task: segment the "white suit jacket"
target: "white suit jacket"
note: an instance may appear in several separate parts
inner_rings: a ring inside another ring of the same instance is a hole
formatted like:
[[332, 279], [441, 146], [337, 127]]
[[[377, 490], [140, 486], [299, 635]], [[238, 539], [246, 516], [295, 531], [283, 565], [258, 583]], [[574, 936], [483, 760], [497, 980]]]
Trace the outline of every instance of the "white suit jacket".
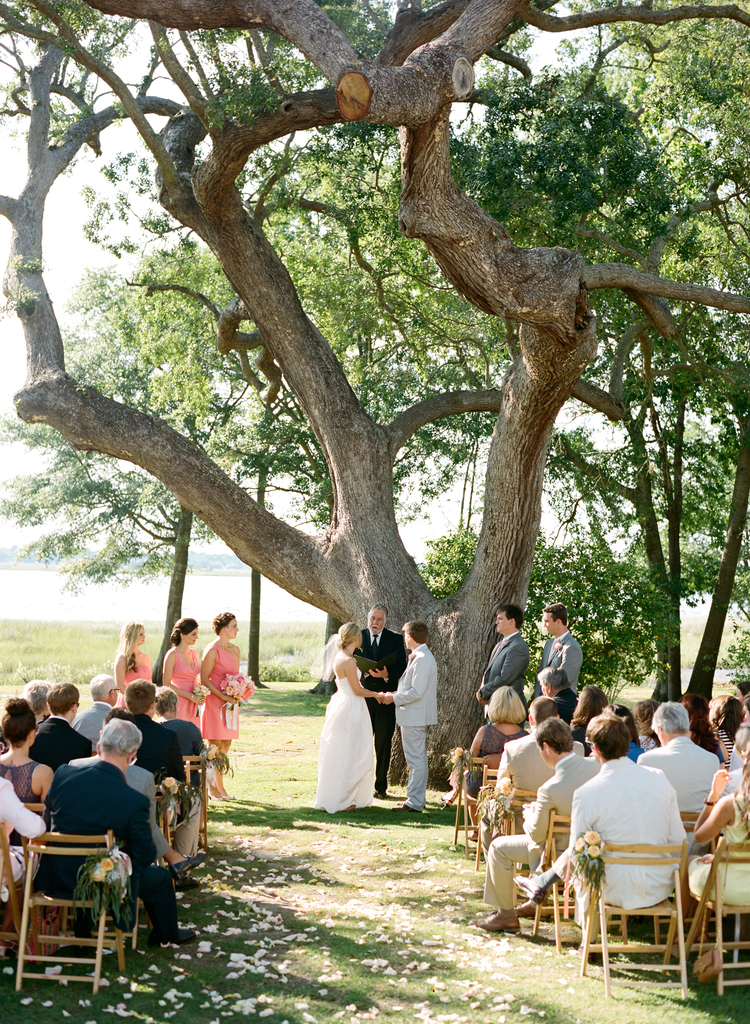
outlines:
[[641, 755], [637, 764], [647, 767], [657, 768], [663, 772], [675, 790], [680, 812], [700, 812], [707, 797], [715, 774], [720, 766], [716, 755], [699, 747], [687, 736], [675, 736], [666, 746], [655, 748]]
[[[592, 758], [586, 759], [573, 752], [573, 755], [558, 762], [553, 775], [539, 788], [536, 801], [531, 804], [523, 827], [533, 847], [543, 849], [546, 840], [550, 816], [553, 811], [567, 817], [571, 816], [572, 804], [575, 792], [599, 773], [600, 765], [598, 761]], [[556, 840], [557, 850], [561, 849], [565, 838]]]
[[[576, 790], [572, 804], [571, 843], [567, 853], [572, 854], [576, 837], [592, 829], [599, 832], [604, 843], [664, 845], [682, 843], [686, 837], [679, 813], [676, 793], [664, 774], [659, 770], [642, 766], [625, 757], [603, 763], [597, 776]], [[608, 901], [625, 909], [653, 905], [669, 897], [673, 887], [673, 868], [655, 865], [652, 869], [634, 865], [613, 865], [606, 868], [604, 895]]]
[[512, 781], [514, 788], [536, 792], [540, 786], [553, 777], [555, 771], [544, 763], [533, 731], [528, 736], [507, 742], [504, 746], [501, 760], [498, 770], [498, 781], [506, 777]]
[[424, 643], [415, 649], [399, 682], [394, 697], [396, 720], [400, 727], [437, 725], [437, 667], [434, 657]]

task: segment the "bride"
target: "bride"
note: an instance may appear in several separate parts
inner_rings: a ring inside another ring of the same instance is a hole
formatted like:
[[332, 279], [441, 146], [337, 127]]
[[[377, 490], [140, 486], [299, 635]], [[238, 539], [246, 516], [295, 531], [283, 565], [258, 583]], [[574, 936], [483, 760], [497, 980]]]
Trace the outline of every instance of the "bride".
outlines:
[[369, 806], [373, 804], [374, 761], [371, 720], [364, 700], [372, 694], [360, 685], [358, 668], [352, 652], [361, 644], [361, 631], [355, 623], [350, 622], [340, 626], [337, 636], [332, 636], [326, 648], [326, 656], [335, 652], [332, 669], [338, 689], [327, 706], [319, 750], [318, 783], [314, 804], [315, 809], [324, 809], [329, 813]]

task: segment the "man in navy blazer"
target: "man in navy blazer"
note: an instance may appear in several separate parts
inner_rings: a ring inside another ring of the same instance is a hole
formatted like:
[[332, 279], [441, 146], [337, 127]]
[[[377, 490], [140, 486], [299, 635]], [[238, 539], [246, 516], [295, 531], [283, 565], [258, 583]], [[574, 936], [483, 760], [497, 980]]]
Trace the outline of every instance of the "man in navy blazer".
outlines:
[[524, 689], [526, 672], [530, 658], [528, 646], [520, 634], [520, 629], [524, 619], [524, 612], [514, 604], [499, 605], [496, 615], [496, 631], [502, 637], [493, 650], [480, 687], [476, 694], [477, 700], [483, 704], [488, 704], [491, 696], [500, 686], [510, 686], [515, 690], [526, 708]]
[[71, 760], [77, 758], [91, 756], [91, 743], [89, 739], [74, 730], [71, 723], [75, 719], [79, 706], [79, 691], [72, 683], [55, 684], [49, 689], [47, 698], [51, 714], [49, 718], [39, 724], [36, 738], [28, 753], [32, 760], [49, 766], [54, 771]]
[[179, 739], [175, 732], [154, 721], [156, 693], [154, 684], [145, 680], [135, 680], [126, 686], [125, 697], [126, 708], [134, 717], [135, 724], [141, 732], [143, 739], [135, 763], [153, 773], [158, 782], [170, 776], [180, 781], [185, 781], [184, 765]]
[[[374, 606], [368, 613], [368, 628], [362, 631], [362, 640], [358, 653], [371, 660], [379, 661], [396, 651], [396, 660], [394, 664], [364, 675], [361, 682], [363, 687], [374, 692], [395, 692], [407, 665], [406, 653], [402, 636], [398, 633], [385, 628], [387, 612], [383, 606]], [[396, 722], [395, 708], [393, 704], [382, 704], [376, 699], [367, 699], [367, 703], [373, 730], [376, 760], [374, 795], [384, 800], [387, 795], [387, 777]]]
[[[131, 895], [133, 902], [140, 896], [144, 903], [153, 927], [149, 941], [150, 945], [176, 943], [181, 944], [195, 938], [195, 931], [178, 927], [176, 901], [170, 875], [166, 869], [152, 865], [156, 852], [149, 823], [149, 799], [129, 786], [124, 773], [142, 742], [142, 733], [130, 722], [116, 719], [109, 722], [102, 731], [98, 746], [99, 761], [85, 767], [61, 766], [45, 799], [54, 831], [79, 835], [101, 835], [112, 829], [117, 841], [132, 860]], [[68, 898], [75, 887], [81, 858], [43, 856], [35, 881], [35, 888]], [[78, 935], [90, 931], [90, 922], [80, 917], [76, 925]]]

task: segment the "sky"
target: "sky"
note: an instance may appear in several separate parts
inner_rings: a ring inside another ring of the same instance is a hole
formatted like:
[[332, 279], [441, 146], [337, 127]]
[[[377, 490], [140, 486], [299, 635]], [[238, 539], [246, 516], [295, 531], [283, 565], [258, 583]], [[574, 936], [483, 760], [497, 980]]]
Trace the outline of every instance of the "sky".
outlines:
[[[47, 204], [44, 225], [43, 254], [45, 283], [60, 320], [64, 323], [66, 303], [86, 268], [101, 267], [117, 263], [117, 270], [126, 275], [128, 268], [127, 256], [119, 261], [85, 238], [83, 226], [90, 215], [81, 191], [88, 184], [99, 196], [112, 190], [101, 173], [101, 168], [118, 152], [139, 147], [139, 143], [129, 141], [132, 131], [128, 124], [107, 129], [101, 137], [104, 154], [98, 158], [86, 147], [76, 159], [73, 172], [60, 177], [53, 186]], [[0, 319], [0, 350], [4, 372], [0, 376], [0, 415], [14, 414], [13, 395], [23, 384], [25, 376], [25, 348], [22, 330], [16, 317], [11, 314]], [[422, 557], [426, 536], [439, 536], [458, 524], [461, 489], [458, 485], [455, 492], [425, 510], [424, 519], [403, 526], [402, 535], [407, 549], [417, 558]], [[12, 196], [18, 195], [26, 175], [26, 158], [21, 142], [4, 137], [2, 141], [3, 157], [0, 172], [0, 192]], [[21, 445], [5, 445], [0, 448], [0, 489], [6, 480], [35, 466]], [[27, 543], [38, 533], [37, 529], [19, 527], [0, 520], [0, 548]], [[544, 36], [535, 52], [534, 64], [538, 66], [554, 60], [554, 49], [561, 38]], [[0, 216], [0, 260], [4, 265], [10, 242], [10, 224]]]

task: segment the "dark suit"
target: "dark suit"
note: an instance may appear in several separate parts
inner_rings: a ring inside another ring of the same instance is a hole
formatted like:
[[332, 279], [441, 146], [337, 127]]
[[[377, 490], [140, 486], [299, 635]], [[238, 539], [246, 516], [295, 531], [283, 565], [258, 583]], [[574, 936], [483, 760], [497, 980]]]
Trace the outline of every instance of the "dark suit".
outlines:
[[[369, 628], [362, 631], [362, 644], [356, 653], [369, 659], [378, 661], [395, 651], [397, 655], [395, 664], [388, 667], [388, 678], [375, 678], [365, 675], [361, 681], [363, 687], [373, 692], [395, 692], [400, 678], [406, 669], [407, 659], [402, 635], [397, 632], [384, 628], [379, 636], [377, 653], [373, 652]], [[387, 789], [387, 777], [391, 754], [391, 747], [396, 721], [394, 704], [380, 704], [376, 699], [366, 699], [373, 730], [376, 758], [375, 791], [383, 794]]]
[[553, 695], [552, 699], [556, 702], [559, 718], [570, 724], [578, 702], [578, 698], [577, 694], [567, 686]]
[[[97, 761], [87, 767], [62, 766], [58, 771], [46, 798], [46, 805], [50, 812], [54, 831], [84, 835], [98, 835], [112, 829], [118, 842], [132, 859], [131, 893], [134, 901], [139, 896], [143, 900], [157, 936], [161, 942], [176, 941], [178, 937], [177, 910], [173, 886], [168, 870], [152, 865], [156, 852], [149, 823], [149, 799], [129, 786], [119, 768], [104, 761]], [[70, 896], [75, 887], [77, 872], [82, 862], [79, 858], [43, 857], [35, 881], [36, 890], [45, 890], [59, 896]], [[88, 928], [78, 926], [80, 935]]]
[[36, 738], [30, 749], [29, 755], [33, 761], [50, 766], [55, 773], [59, 767], [74, 759], [90, 756], [92, 748], [90, 739], [75, 731], [65, 718], [52, 717], [39, 724]]
[[[199, 728], [193, 723], [186, 720], [176, 719], [170, 719], [160, 723], [162, 727], [176, 734], [179, 741], [182, 756], [200, 756], [203, 749], [203, 739]], [[197, 787], [200, 783], [200, 773], [194, 770], [191, 774], [191, 783]]]
[[149, 771], [156, 776], [159, 781], [170, 776], [181, 781], [185, 779], [185, 775], [179, 738], [175, 732], [152, 720], [147, 714], [134, 715], [134, 722], [144, 737], [138, 752], [135, 764]]
[[510, 637], [502, 640], [493, 651], [480, 688], [480, 696], [488, 703], [494, 691], [503, 686], [510, 686], [515, 690], [526, 708], [526, 702], [524, 693], [525, 675], [530, 659], [529, 650], [519, 631]]

